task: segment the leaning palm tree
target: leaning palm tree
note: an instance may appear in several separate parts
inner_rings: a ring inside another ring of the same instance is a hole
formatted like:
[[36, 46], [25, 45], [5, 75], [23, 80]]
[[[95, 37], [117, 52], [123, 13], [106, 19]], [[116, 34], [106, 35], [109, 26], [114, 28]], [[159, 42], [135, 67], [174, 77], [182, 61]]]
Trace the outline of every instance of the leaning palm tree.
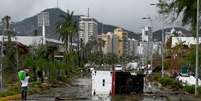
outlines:
[[[176, 14], [176, 18], [178, 18], [182, 20], [182, 24], [185, 25], [190, 25], [192, 29], [192, 30], [195, 34], [196, 28], [196, 24], [197, 18], [196, 20], [197, 13], [196, 15], [197, 8], [196, 3], [197, 5], [197, 0], [157, 0], [160, 2], [156, 5], [158, 6], [160, 10], [159, 9], [159, 13], [166, 14], [170, 14], [170, 15], [175, 13]], [[200, 4], [201, 6], [201, 1]], [[175, 20], [174, 18], [173, 21]]]
[[67, 57], [66, 57], [70, 49], [70, 47], [69, 40], [70, 42], [70, 39], [72, 44], [72, 39], [75, 34], [76, 34], [78, 30], [77, 25], [73, 17], [73, 12], [69, 12], [69, 10], [65, 15], [61, 15], [62, 19], [63, 17], [63, 22], [62, 22], [57, 25], [57, 29], [56, 30], [60, 35], [60, 39], [64, 42], [65, 54], [64, 53], [65, 57], [65, 62], [67, 62], [67, 58], [66, 60]]
[[106, 43], [105, 40], [104, 40], [100, 38], [99, 37], [97, 41], [99, 42], [97, 42], [99, 47], [99, 52], [102, 53], [103, 53], [103, 47], [104, 47]]

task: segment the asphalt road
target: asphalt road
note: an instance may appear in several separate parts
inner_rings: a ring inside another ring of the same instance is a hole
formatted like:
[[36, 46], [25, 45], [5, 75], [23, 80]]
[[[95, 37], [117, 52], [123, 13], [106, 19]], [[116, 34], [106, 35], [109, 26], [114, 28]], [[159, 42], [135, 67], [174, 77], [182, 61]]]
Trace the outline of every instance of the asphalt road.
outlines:
[[[41, 93], [36, 94], [29, 96], [28, 97], [28, 101], [104, 101], [106, 100], [100, 98], [98, 99], [94, 99], [92, 100], [91, 95], [91, 82], [90, 78], [85, 77], [83, 78], [79, 78], [72, 81], [72, 86], [64, 88], [58, 88], [60, 87], [50, 89], [45, 91], [41, 91]], [[140, 101], [201, 101], [201, 100], [196, 98], [191, 95], [179, 92], [172, 91], [167, 89], [162, 90], [158, 87], [151, 84], [152, 83], [147, 83], [146, 85], [145, 83], [144, 93], [145, 91], [144, 96], [141, 96]], [[58, 99], [60, 100], [56, 100], [56, 98]], [[151, 92], [153, 93], [150, 93]]]
[[46, 91], [41, 91], [41, 93], [36, 94], [29, 96], [28, 97], [28, 101], [57, 101], [54, 99], [59, 99], [63, 101], [70, 101], [74, 100], [79, 101], [93, 101], [90, 98], [91, 92], [90, 87], [91, 89], [91, 82], [89, 78], [79, 78], [72, 81], [72, 85], [71, 87], [61, 88], [52, 88]]

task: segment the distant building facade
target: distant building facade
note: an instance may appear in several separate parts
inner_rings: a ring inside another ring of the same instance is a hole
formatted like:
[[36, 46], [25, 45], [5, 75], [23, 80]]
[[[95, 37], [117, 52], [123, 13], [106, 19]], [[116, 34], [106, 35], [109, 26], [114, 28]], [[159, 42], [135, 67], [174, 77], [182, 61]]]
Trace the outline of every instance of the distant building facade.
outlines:
[[104, 54], [112, 53], [118, 55], [119, 57], [124, 56], [129, 54], [129, 48], [128, 33], [123, 30], [122, 28], [118, 28], [114, 30], [114, 33], [110, 32], [106, 33], [104, 33], [100, 36], [104, 42], [104, 48], [103, 46], [102, 50]]
[[112, 42], [114, 33], [110, 32], [109, 32], [105, 34], [102, 34], [102, 39], [104, 42], [104, 47], [102, 48], [103, 54], [113, 53], [112, 52], [112, 48], [113, 44], [112, 46], [113, 43]]
[[142, 41], [148, 42], [149, 40], [150, 42], [151, 36], [152, 32], [151, 34], [151, 28], [149, 27], [144, 27], [142, 30]]
[[128, 38], [128, 54], [126, 55], [131, 56], [137, 56], [137, 53], [136, 55], [137, 51], [138, 41], [137, 40]]
[[[171, 47], [174, 47], [180, 44], [187, 45], [189, 47], [191, 47], [191, 45], [195, 45], [197, 42], [196, 43], [196, 38], [194, 37], [172, 37], [172, 42], [171, 40], [172, 44], [171, 42]], [[199, 43], [201, 43], [201, 37], [199, 37]]]
[[80, 41], [82, 39], [84, 44], [86, 44], [88, 41], [94, 39], [92, 38], [97, 38], [98, 32], [98, 25], [97, 21], [93, 18], [85, 16], [81, 16], [80, 18], [79, 25], [80, 30], [79, 31], [79, 37]]
[[121, 28], [118, 28], [114, 30], [114, 34], [115, 38], [118, 38], [114, 40], [118, 40], [116, 44], [117, 45], [116, 48], [117, 46], [116, 51], [114, 51], [115, 53], [116, 54], [120, 57], [124, 55], [127, 55], [128, 51], [128, 42], [127, 44], [128, 33], [126, 32]]

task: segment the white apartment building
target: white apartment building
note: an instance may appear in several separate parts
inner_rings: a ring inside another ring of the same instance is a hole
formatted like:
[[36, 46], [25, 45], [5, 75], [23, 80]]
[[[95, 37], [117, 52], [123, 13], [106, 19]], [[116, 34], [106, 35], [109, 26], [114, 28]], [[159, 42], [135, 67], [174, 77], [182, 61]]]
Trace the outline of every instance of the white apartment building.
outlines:
[[146, 41], [145, 42], [149, 41], [151, 37], [150, 38], [151, 32], [151, 28], [149, 27], [144, 27], [142, 30], [142, 41]]
[[[172, 40], [171, 47], [174, 47], [180, 44], [187, 45], [189, 48], [191, 45], [195, 45], [197, 42], [195, 37], [172, 37]], [[201, 37], [199, 37], [199, 45], [201, 42]]]
[[137, 40], [128, 38], [128, 56], [137, 56], [137, 49], [138, 41]]
[[113, 47], [112, 43], [113, 35], [115, 35], [111, 32], [109, 32], [105, 34], [103, 33], [101, 36], [103, 41], [104, 39], [104, 48], [103, 46], [102, 50], [104, 54], [112, 53], [112, 45]]
[[85, 16], [81, 16], [80, 18], [79, 27], [80, 28], [79, 33], [79, 37], [80, 41], [82, 39], [85, 45], [89, 40], [93, 40], [92, 39], [97, 37], [98, 33], [98, 25], [97, 21], [93, 18]]

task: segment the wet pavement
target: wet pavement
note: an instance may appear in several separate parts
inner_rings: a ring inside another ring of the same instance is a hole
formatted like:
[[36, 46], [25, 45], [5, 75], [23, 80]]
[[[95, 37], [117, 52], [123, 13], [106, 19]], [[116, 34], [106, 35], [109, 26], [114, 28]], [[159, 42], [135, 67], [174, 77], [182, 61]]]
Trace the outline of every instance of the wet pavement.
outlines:
[[[79, 78], [72, 81], [72, 85], [70, 87], [60, 88], [52, 88], [48, 90], [44, 91], [41, 91], [41, 93], [36, 94], [29, 96], [28, 97], [28, 101], [67, 101], [106, 101], [106, 99], [100, 98], [92, 99], [91, 96], [91, 82], [90, 78], [86, 77], [82, 78]], [[141, 101], [201, 101], [201, 100], [193, 98], [193, 97], [187, 94], [181, 93], [180, 92], [176, 93], [166, 90], [159, 90], [161, 89], [157, 86], [150, 83], [145, 84], [144, 93], [145, 91], [144, 95], [139, 98], [140, 100]], [[107, 101], [109, 101], [108, 98]], [[55, 99], [57, 98], [58, 100]], [[127, 99], [126, 101], [128, 101]]]
[[77, 79], [72, 82], [72, 86], [64, 88], [52, 88], [46, 91], [41, 91], [41, 93], [29, 96], [28, 99], [28, 100], [37, 101], [55, 101], [55, 98], [59, 99], [63, 101], [68, 101], [73, 100], [80, 101], [93, 101], [91, 100], [90, 100], [91, 90], [90, 91], [91, 85], [90, 87], [91, 83], [91, 82], [89, 78], [81, 78]]

